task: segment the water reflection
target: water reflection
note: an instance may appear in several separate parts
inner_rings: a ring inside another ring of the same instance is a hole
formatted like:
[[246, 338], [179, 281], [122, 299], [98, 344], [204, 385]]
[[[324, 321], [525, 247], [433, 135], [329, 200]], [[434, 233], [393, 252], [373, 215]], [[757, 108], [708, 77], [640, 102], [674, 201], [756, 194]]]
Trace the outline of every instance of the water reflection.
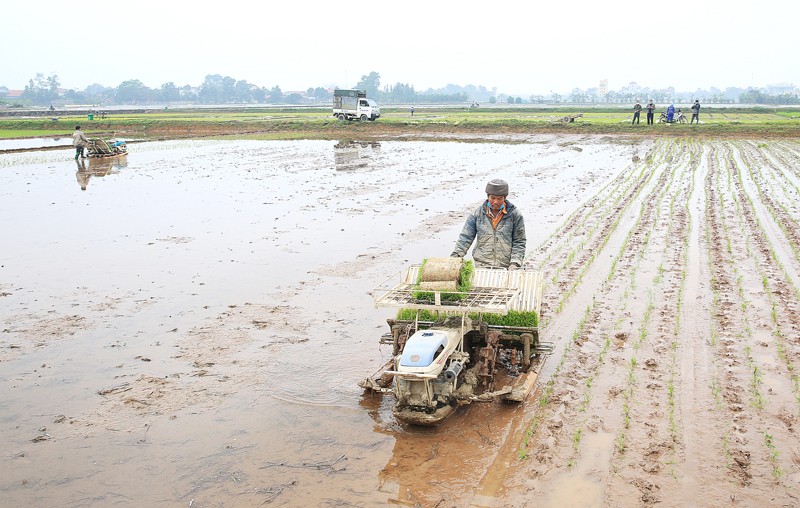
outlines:
[[[379, 491], [387, 495], [387, 504], [403, 506], [430, 506], [439, 505], [443, 500], [443, 490], [449, 489], [451, 484], [460, 482], [453, 480], [453, 476], [458, 477], [462, 471], [456, 463], [452, 468], [439, 454], [440, 447], [446, 453], [450, 447], [443, 435], [454, 426], [422, 427], [404, 426], [395, 420], [391, 412], [391, 408], [395, 401], [393, 397], [365, 393], [358, 404], [367, 411], [374, 421], [374, 432], [391, 436], [395, 441], [391, 457], [379, 474]], [[436, 477], [436, 482], [430, 481]]]
[[375, 158], [380, 148], [380, 142], [364, 142], [345, 140], [341, 140], [334, 147], [334, 158], [336, 171], [346, 171], [364, 168], [368, 167], [371, 160]]
[[117, 174], [121, 168], [127, 167], [127, 158], [124, 154], [123, 156], [102, 158], [91, 158], [87, 160], [82, 158], [76, 161], [77, 168], [76, 177], [78, 184], [83, 192], [87, 189], [89, 182], [92, 177], [103, 177], [112, 174]]
[[[374, 422], [373, 432], [394, 437], [392, 455], [378, 474], [379, 491], [387, 496], [386, 504], [404, 506], [452, 506], [455, 501], [463, 498], [466, 492], [481, 486], [486, 481], [489, 487], [496, 486], [494, 481], [484, 479], [508, 438], [513, 422], [520, 422], [515, 416], [518, 406], [496, 403], [482, 403], [459, 407], [454, 415], [437, 426], [425, 427], [401, 424], [392, 415], [392, 407], [396, 401], [393, 396], [364, 393], [359, 401], [360, 407], [368, 413]], [[491, 498], [494, 494], [486, 493], [489, 503], [480, 506], [498, 506]]]
[[76, 160], [77, 167], [76, 178], [81, 190], [86, 191], [91, 175], [86, 166], [85, 162], [83, 158]]

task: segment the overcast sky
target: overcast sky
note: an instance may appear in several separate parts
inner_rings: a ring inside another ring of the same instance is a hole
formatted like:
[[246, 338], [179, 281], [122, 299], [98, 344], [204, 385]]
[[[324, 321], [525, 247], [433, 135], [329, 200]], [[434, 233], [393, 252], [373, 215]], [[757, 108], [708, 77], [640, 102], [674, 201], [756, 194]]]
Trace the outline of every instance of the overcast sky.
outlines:
[[167, 82], [198, 87], [208, 74], [219, 74], [268, 88], [278, 85], [285, 92], [320, 86], [352, 87], [363, 75], [378, 71], [382, 86], [399, 82], [413, 85], [417, 92], [452, 84], [496, 87], [499, 93], [527, 96], [595, 87], [605, 78], [613, 91], [633, 81], [651, 88], [674, 87], [681, 92], [714, 86], [758, 87], [786, 81], [800, 87], [800, 0], [673, 0], [653, 3], [641, 0], [573, 1], [497, 0], [477, 3], [445, 0], [344, 1], [340, 0], [273, 1], [225, 0], [219, 2], [78, 0], [71, 2], [47, 0], [35, 2], [4, 2], [0, 41], [0, 86], [21, 90], [36, 74], [57, 75], [62, 87], [82, 90], [93, 82], [112, 87], [134, 78], [154, 89]]

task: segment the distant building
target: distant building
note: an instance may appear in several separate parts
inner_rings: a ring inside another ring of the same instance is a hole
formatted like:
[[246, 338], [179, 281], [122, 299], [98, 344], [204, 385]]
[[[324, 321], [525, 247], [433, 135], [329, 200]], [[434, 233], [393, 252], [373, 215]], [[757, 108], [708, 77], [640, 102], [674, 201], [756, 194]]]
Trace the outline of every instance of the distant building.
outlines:
[[642, 87], [635, 82], [630, 82], [627, 86], [622, 88], [621, 92], [635, 93], [634, 94], [638, 93], [642, 91]]
[[790, 83], [779, 83], [768, 85], [764, 88], [768, 94], [774, 95], [789, 94], [795, 90], [794, 85]]
[[598, 89], [598, 95], [605, 97], [608, 93], [608, 79], [604, 79], [600, 81]]

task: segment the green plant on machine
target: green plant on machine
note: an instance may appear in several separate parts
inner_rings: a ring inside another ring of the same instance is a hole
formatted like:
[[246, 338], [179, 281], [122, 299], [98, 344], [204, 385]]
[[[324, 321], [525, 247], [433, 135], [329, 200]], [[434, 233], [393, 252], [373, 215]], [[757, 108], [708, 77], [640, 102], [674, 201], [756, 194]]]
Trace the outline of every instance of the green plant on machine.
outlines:
[[[481, 322], [493, 326], [514, 327], [529, 328], [538, 326], [538, 316], [536, 312], [532, 311], [516, 311], [512, 310], [505, 314], [475, 313], [468, 313], [468, 317], [474, 322]], [[403, 308], [398, 310], [395, 318], [399, 321], [407, 321], [440, 322], [447, 315], [444, 313], [426, 309], [409, 309]]]
[[475, 321], [479, 320], [489, 325], [505, 326], [510, 327], [536, 327], [538, 324], [538, 317], [535, 311], [520, 311], [510, 310], [506, 315], [485, 313], [487, 314], [470, 313], [469, 317]]
[[418, 319], [420, 321], [430, 321], [435, 322], [441, 320], [441, 316], [437, 311], [433, 311], [426, 309], [406, 309], [402, 308], [397, 311], [396, 319], [402, 321], [414, 321]]
[[[455, 291], [441, 291], [440, 294], [441, 301], [458, 301], [462, 300], [466, 297], [466, 293], [472, 289], [472, 284], [471, 280], [473, 271], [473, 263], [471, 260], [462, 263]], [[435, 301], [435, 293], [431, 291], [416, 290], [412, 292], [412, 297], [421, 301]], [[424, 269], [428, 259], [424, 259], [419, 270], [416, 283], [417, 288], [421, 282]]]

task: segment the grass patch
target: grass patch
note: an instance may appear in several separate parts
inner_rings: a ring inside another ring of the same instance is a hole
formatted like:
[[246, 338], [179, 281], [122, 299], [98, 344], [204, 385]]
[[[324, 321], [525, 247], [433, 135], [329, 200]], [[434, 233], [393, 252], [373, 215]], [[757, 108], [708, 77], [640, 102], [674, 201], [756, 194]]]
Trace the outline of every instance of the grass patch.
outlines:
[[503, 315], [499, 314], [484, 314], [481, 316], [476, 313], [470, 314], [469, 317], [474, 320], [480, 320], [489, 325], [515, 327], [534, 327], [538, 326], [538, 316], [536, 312], [532, 311], [520, 311], [510, 310], [507, 314]]
[[421, 321], [431, 321], [435, 322], [440, 320], [440, 312], [423, 309], [418, 310], [414, 309], [406, 309], [400, 308], [397, 313], [396, 319], [402, 321], [414, 321], [418, 319]]
[[[723, 115], [712, 109], [704, 109], [701, 115], [702, 125], [657, 124], [652, 126], [630, 126], [630, 111], [626, 108], [588, 106], [579, 108], [490, 107], [473, 110], [450, 107], [427, 107], [417, 109], [414, 117], [410, 117], [404, 108], [383, 107], [381, 118], [374, 122], [338, 122], [327, 107], [311, 108], [272, 107], [183, 109], [174, 111], [134, 109], [108, 113], [107, 118], [89, 122], [83, 110], [50, 112], [32, 111], [29, 117], [0, 117], [0, 138], [49, 136], [54, 132], [71, 132], [71, 126], [80, 123], [88, 131], [115, 131], [123, 136], [160, 136], [190, 137], [216, 135], [251, 135], [257, 133], [295, 133], [302, 136], [296, 139], [335, 139], [344, 133], [363, 137], [434, 132], [446, 133], [461, 132], [560, 132], [590, 134], [624, 134], [679, 137], [690, 136], [723, 136], [742, 137], [755, 136], [796, 137], [800, 132], [799, 112], [794, 109], [776, 111], [766, 108], [725, 108]], [[558, 120], [575, 112], [584, 114], [572, 123], [565, 123]], [[59, 117], [59, 122], [50, 121], [51, 116]]]

